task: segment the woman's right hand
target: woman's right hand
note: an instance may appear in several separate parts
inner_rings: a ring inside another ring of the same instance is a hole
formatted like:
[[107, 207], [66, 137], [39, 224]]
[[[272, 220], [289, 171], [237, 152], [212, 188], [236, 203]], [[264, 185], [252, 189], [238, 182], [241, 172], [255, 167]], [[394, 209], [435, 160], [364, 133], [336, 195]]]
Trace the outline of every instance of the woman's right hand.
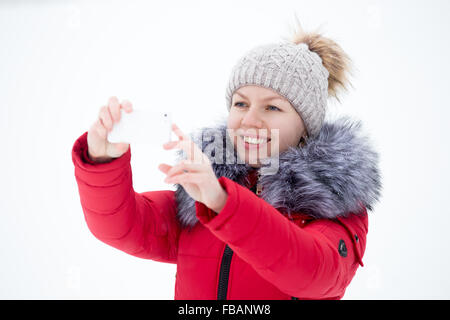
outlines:
[[88, 151], [89, 158], [93, 161], [101, 163], [110, 161], [121, 156], [126, 153], [129, 147], [129, 143], [110, 143], [107, 139], [107, 135], [113, 129], [113, 124], [120, 121], [121, 113], [121, 109], [128, 113], [132, 112], [132, 104], [127, 100], [123, 100], [120, 104], [116, 96], [110, 98], [107, 105], [101, 107], [98, 119], [90, 128], [87, 135]]

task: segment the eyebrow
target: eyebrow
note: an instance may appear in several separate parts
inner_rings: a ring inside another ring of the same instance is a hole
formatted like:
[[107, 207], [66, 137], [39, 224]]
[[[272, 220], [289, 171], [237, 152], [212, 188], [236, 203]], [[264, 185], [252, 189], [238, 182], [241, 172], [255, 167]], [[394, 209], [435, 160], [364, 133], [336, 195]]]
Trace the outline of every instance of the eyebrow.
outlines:
[[[280, 100], [284, 100], [280, 97], [278, 96], [270, 96], [272, 97], [268, 97], [264, 99], [263, 100], [263, 101], [276, 100], [276, 99]], [[238, 92], [235, 92], [235, 94], [236, 94], [248, 100], [250, 100], [246, 96]]]

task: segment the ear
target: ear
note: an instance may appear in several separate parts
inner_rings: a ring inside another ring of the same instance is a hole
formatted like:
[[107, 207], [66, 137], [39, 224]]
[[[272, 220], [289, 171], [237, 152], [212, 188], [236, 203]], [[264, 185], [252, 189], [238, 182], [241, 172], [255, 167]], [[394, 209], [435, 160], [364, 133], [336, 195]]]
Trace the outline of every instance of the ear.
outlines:
[[304, 137], [303, 135], [300, 139], [300, 141], [298, 145], [300, 147], [301, 147], [305, 146], [307, 142], [307, 138], [308, 139], [306, 135]]

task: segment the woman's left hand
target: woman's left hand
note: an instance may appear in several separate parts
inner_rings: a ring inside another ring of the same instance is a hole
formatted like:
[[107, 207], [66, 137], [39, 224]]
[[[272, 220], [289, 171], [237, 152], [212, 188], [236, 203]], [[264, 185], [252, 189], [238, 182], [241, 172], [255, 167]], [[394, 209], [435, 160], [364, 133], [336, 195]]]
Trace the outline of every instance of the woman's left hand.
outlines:
[[187, 156], [187, 159], [180, 161], [180, 163], [174, 166], [163, 164], [158, 165], [158, 169], [167, 174], [165, 182], [173, 184], [179, 183], [193, 199], [202, 203], [217, 213], [221, 211], [225, 205], [228, 196], [226, 192], [220, 184], [214, 172], [209, 159], [193, 141], [186, 135], [174, 124], [172, 124], [172, 130], [178, 136], [179, 140], [166, 143], [163, 146], [164, 149], [169, 150], [175, 148], [179, 148], [183, 150]]

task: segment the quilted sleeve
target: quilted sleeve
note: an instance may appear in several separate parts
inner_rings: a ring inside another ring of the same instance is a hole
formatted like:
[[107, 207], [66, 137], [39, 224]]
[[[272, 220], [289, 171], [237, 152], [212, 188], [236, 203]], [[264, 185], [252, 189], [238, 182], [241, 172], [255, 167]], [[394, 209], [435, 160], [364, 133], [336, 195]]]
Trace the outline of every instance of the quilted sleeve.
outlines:
[[[228, 194], [227, 202], [218, 215], [200, 202], [196, 202], [197, 217], [204, 226], [225, 243], [242, 259], [251, 265], [261, 276], [287, 294], [296, 298], [321, 299], [340, 299], [344, 295], [345, 289], [353, 277], [360, 263], [364, 248], [367, 230], [367, 213], [353, 214], [345, 219], [319, 219], [302, 226], [290, 220], [264, 200], [256, 196], [253, 192], [225, 177], [220, 177], [219, 182]], [[350, 232], [358, 232], [355, 239]], [[351, 229], [345, 226], [352, 225]]]
[[137, 257], [169, 263], [176, 263], [178, 242], [180, 227], [176, 217], [176, 205], [174, 192], [170, 190], [155, 191], [142, 193], [135, 193], [132, 184], [132, 172], [130, 163], [131, 155], [131, 147], [124, 155], [107, 163], [96, 163], [91, 161], [87, 154], [87, 131], [77, 139], [72, 150], [72, 160], [75, 167], [74, 171], [79, 193], [81, 205], [87, 225], [92, 234], [101, 241], [115, 248]]

